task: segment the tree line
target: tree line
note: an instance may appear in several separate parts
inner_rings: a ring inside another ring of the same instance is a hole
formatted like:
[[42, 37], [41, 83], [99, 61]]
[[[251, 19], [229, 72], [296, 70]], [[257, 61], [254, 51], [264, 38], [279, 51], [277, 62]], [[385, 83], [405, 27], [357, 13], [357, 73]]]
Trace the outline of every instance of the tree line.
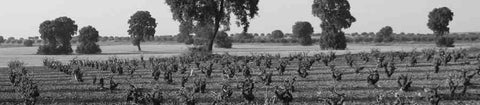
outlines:
[[[204, 51], [211, 52], [215, 42], [217, 47], [227, 48], [231, 48], [233, 39], [229, 37], [227, 32], [230, 30], [231, 20], [235, 21], [236, 26], [244, 28], [242, 32], [234, 37], [238, 39], [250, 39], [253, 37], [247, 33], [250, 25], [250, 20], [256, 17], [260, 8], [258, 6], [260, 0], [166, 0], [165, 4], [169, 6], [174, 20], [180, 23], [179, 28], [179, 33], [177, 36], [177, 41], [182, 43], [193, 44], [199, 49]], [[321, 37], [318, 41], [321, 49], [328, 49], [343, 50], [347, 48], [347, 38], [342, 30], [349, 28], [353, 23], [357, 21], [355, 17], [350, 14], [350, 3], [346, 0], [314, 0], [312, 4], [312, 15], [319, 18], [322, 22], [320, 25], [322, 30]], [[71, 42], [72, 38], [77, 32], [78, 27], [73, 19], [65, 16], [51, 20], [47, 20], [41, 23], [39, 27], [40, 38], [43, 40], [43, 44], [38, 49], [37, 54], [72, 54]], [[132, 15], [128, 21], [129, 27], [127, 31], [131, 38], [132, 44], [137, 47], [141, 52], [141, 42], [154, 38], [155, 30], [157, 26], [156, 19], [152, 17], [149, 11], [138, 11]], [[427, 26], [434, 32], [436, 43], [438, 47], [454, 47], [454, 38], [448, 37], [449, 31], [449, 22], [453, 20], [453, 12], [447, 7], [436, 8], [430, 12]], [[80, 44], [75, 52], [83, 54], [92, 54], [101, 53], [101, 50], [97, 44], [99, 36], [97, 30], [92, 26], [85, 26], [80, 31], [78, 40]], [[314, 32], [312, 25], [309, 22], [299, 21], [292, 26], [293, 37], [302, 45], [311, 45], [314, 43], [311, 37]], [[393, 28], [388, 25], [375, 34], [374, 42], [389, 42], [395, 40], [391, 36], [393, 32]], [[277, 30], [272, 32], [271, 39], [278, 39], [282, 36], [283, 32]], [[232, 19], [232, 16], [237, 17]]]

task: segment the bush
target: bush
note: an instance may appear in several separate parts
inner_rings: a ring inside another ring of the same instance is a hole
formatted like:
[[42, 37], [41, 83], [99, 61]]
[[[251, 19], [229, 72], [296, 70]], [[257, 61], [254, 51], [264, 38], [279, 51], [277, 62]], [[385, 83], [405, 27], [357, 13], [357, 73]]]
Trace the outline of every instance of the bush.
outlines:
[[100, 45], [98, 45], [94, 43], [83, 43], [78, 46], [77, 47], [76, 52], [80, 54], [97, 54], [102, 52], [102, 51], [99, 46]]
[[52, 55], [56, 54], [55, 47], [50, 46], [46, 45], [42, 45], [41, 47], [40, 45], [37, 51], [37, 54], [44, 55]]
[[223, 31], [221, 32], [219, 32], [216, 37], [215, 44], [216, 44], [215, 47], [222, 48], [232, 48], [232, 40], [229, 38], [227, 33]]
[[273, 39], [280, 39], [284, 37], [284, 33], [280, 30], [276, 30], [271, 33], [271, 36], [268, 37], [271, 37]]
[[59, 46], [61, 47], [56, 48], [53, 46], [43, 45], [38, 47], [40, 48], [37, 50], [37, 54], [44, 55], [51, 55], [66, 54], [70, 54], [74, 51], [70, 48], [72, 47], [63, 46]]
[[446, 37], [441, 37], [437, 39], [436, 43], [437, 47], [454, 47], [453, 43], [454, 45], [454, 38]]
[[328, 49], [341, 50], [345, 50], [347, 45], [345, 36], [343, 32], [334, 33], [332, 32], [328, 32], [330, 33], [325, 32], [321, 37], [320, 44], [321, 49]]
[[300, 44], [303, 46], [309, 46], [313, 44], [313, 42], [311, 38], [312, 37], [305, 37], [298, 39], [300, 40]]
[[33, 40], [25, 40], [23, 44], [25, 44], [23, 45], [29, 47], [33, 46], [34, 42]]

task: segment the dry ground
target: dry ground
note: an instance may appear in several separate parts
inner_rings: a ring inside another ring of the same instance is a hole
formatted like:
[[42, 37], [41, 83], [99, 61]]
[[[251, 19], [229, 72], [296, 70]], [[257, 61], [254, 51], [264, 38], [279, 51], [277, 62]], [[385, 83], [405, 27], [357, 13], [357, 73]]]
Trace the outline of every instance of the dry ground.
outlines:
[[[145, 43], [142, 47], [143, 52], [137, 51], [136, 47], [131, 45], [113, 45], [101, 46], [102, 54], [90, 55], [56, 55], [52, 56], [46, 55], [36, 55], [37, 47], [18, 47], [0, 48], [0, 67], [6, 67], [8, 61], [15, 60], [20, 60], [25, 62], [27, 66], [40, 66], [42, 59], [46, 57], [55, 58], [61, 61], [67, 61], [73, 58], [77, 57], [79, 58], [96, 60], [97, 59], [106, 59], [109, 57], [116, 56], [122, 58], [138, 58], [142, 53], [146, 57], [154, 56], [157, 57], [167, 56], [178, 55], [186, 51], [189, 46], [181, 44], [171, 44]], [[291, 53], [306, 52], [310, 52], [310, 54], [322, 52], [329, 52], [326, 50], [321, 50], [318, 45], [310, 46], [287, 45], [275, 44], [265, 44], [258, 43], [254, 44], [234, 44], [233, 49], [214, 49], [214, 53], [227, 53], [235, 55], [246, 55], [263, 53], [280, 54], [286, 56]], [[372, 44], [348, 44], [347, 50], [343, 50], [333, 51], [338, 54], [342, 54], [348, 51], [354, 53], [364, 51], [370, 51], [370, 49], [377, 48], [382, 51], [409, 51], [415, 49], [419, 51], [422, 49], [434, 47], [434, 44], [393, 44], [381, 46], [377, 46]], [[457, 43], [457, 48], [466, 48], [478, 46], [480, 45], [480, 43]], [[76, 48], [74, 45], [72, 48]]]

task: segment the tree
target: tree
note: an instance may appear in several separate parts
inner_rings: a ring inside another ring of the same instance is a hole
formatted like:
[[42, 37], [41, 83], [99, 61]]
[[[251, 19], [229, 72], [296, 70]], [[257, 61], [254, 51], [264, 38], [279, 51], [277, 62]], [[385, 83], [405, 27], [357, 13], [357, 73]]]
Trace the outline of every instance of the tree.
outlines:
[[284, 37], [284, 33], [280, 30], [274, 30], [271, 34], [270, 38], [271, 37], [273, 39], [280, 39]]
[[436, 8], [431, 11], [428, 16], [429, 18], [427, 25], [429, 29], [431, 29], [437, 37], [437, 43], [436, 43], [438, 47], [454, 47], [453, 42], [454, 44], [454, 42], [453, 38], [448, 38], [444, 36], [449, 33], [449, 29], [450, 30], [448, 26], [450, 21], [452, 21], [454, 13], [448, 8], [446, 7], [442, 7], [440, 8]]
[[132, 15], [128, 21], [129, 27], [128, 34], [133, 38], [132, 42], [134, 46], [137, 46], [138, 50], [141, 51], [140, 43], [146, 39], [148, 40], [149, 39], [154, 36], [155, 32], [156, 32], [155, 29], [157, 26], [156, 19], [152, 17], [148, 11], [137, 11], [136, 13]]
[[6, 41], [3, 36], [0, 36], [0, 45]]
[[100, 49], [99, 45], [96, 44], [97, 41], [98, 43], [99, 33], [94, 27], [90, 26], [87, 26], [82, 28], [79, 31], [79, 35], [78, 40], [80, 43], [79, 47], [78, 45], [76, 51], [76, 52], [80, 54], [94, 54], [101, 53], [101, 49]]
[[253, 39], [254, 38], [253, 34], [244, 32], [236, 34], [235, 33], [234, 39], [238, 40]]
[[343, 32], [342, 33], [342, 29], [349, 28], [353, 22], [357, 21], [356, 20], [350, 13], [350, 5], [348, 1], [346, 0], [314, 0], [314, 2], [312, 6], [312, 11], [313, 15], [321, 19], [322, 22], [320, 26], [321, 26], [322, 30], [322, 34], [320, 42], [321, 49], [339, 49], [343, 50], [345, 49], [347, 45], [346, 43], [346, 39]]
[[179, 27], [179, 30], [180, 32], [177, 37], [177, 42], [182, 43], [189, 44], [193, 44], [190, 42], [194, 42], [191, 40], [193, 40], [192, 35], [189, 35], [193, 32], [192, 28], [193, 30], [193, 24], [186, 22], [182, 23], [181, 23]]
[[222, 32], [219, 32], [217, 36], [215, 41], [216, 47], [221, 48], [232, 48], [232, 41], [228, 36], [228, 34], [224, 31], [220, 31]]
[[257, 7], [259, 0], [166, 0], [166, 4], [170, 6], [173, 17], [173, 19], [183, 24], [190, 24], [194, 27], [190, 27], [193, 29], [204, 27], [202, 26], [213, 24], [213, 32], [209, 38], [207, 46], [205, 46], [207, 51], [212, 51], [213, 44], [216, 36], [220, 28], [223, 28], [222, 31], [228, 31], [230, 28], [230, 18], [232, 14], [237, 17], [237, 26], [243, 26], [243, 32], [248, 32], [249, 23], [249, 19], [254, 18], [258, 13], [258, 7]]
[[33, 46], [34, 42], [33, 40], [26, 40], [24, 41], [23, 42], [24, 46], [30, 47]]
[[39, 33], [41, 34], [40, 38], [44, 40], [44, 45], [40, 46], [37, 52], [37, 54], [55, 55], [56, 54], [69, 54], [73, 52], [70, 41], [71, 40], [73, 35], [77, 32], [77, 27], [78, 27], [75, 23], [75, 21], [70, 18], [66, 17], [60, 17], [53, 20], [47, 20], [41, 23], [39, 29]]
[[314, 30], [312, 26], [309, 22], [296, 22], [294, 26], [293, 24], [292, 31], [294, 36], [300, 40], [300, 44], [304, 46], [311, 45], [312, 45], [313, 41], [312, 43], [311, 35], [313, 34]]
[[392, 27], [388, 26], [384, 26], [386, 27], [383, 27], [380, 31], [376, 33], [375, 40], [375, 42], [379, 43], [380, 42], [389, 42], [393, 41], [393, 37], [391, 35], [393, 34], [393, 30]]

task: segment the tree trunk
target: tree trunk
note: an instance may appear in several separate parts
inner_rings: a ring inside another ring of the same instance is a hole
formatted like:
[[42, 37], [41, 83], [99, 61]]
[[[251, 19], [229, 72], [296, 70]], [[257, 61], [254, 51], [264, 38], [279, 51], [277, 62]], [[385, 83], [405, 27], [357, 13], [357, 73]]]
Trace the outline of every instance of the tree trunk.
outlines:
[[217, 11], [218, 13], [216, 17], [215, 18], [215, 25], [214, 34], [212, 36], [214, 37], [211, 37], [210, 42], [209, 42], [207, 47], [208, 47], [207, 51], [210, 52], [212, 52], [213, 48], [213, 44], [217, 34], [220, 27], [220, 22], [222, 19], [224, 15], [224, 10], [223, 12], [224, 6], [224, 0], [222, 0], [220, 4], [221, 4], [220, 6], [220, 10]]
[[142, 51], [140, 45], [140, 43], [137, 44], [138, 51]]

